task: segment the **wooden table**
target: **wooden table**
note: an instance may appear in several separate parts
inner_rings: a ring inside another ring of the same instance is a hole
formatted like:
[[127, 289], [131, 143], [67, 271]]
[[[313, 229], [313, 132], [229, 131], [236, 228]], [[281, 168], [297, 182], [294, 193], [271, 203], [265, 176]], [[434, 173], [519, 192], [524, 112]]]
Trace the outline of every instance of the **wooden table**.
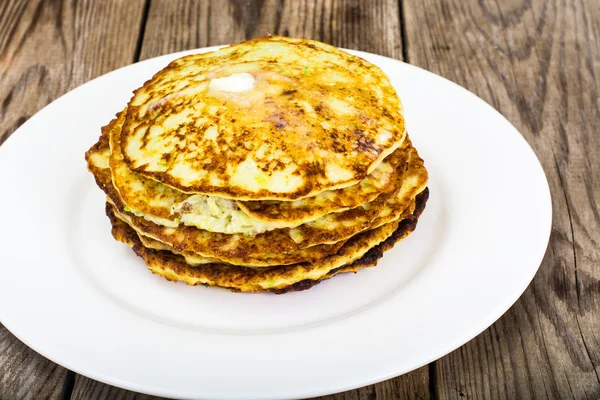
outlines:
[[[519, 301], [496, 323], [466, 345], [430, 365], [389, 381], [325, 398], [332, 399], [472, 398], [483, 399], [553, 398], [600, 399], [600, 101], [600, 1], [596, 0], [372, 0], [208, 0], [34, 1], [0, 0], [0, 144], [32, 115], [60, 95], [97, 76], [133, 62], [176, 51], [241, 41], [253, 37], [274, 34], [313, 38], [338, 46], [371, 52], [403, 60], [439, 74], [475, 92], [507, 117], [521, 132], [541, 159], [553, 195], [553, 228], [549, 248], [537, 276]], [[105, 385], [68, 371], [36, 354], [0, 325], [0, 398], [148, 399], [152, 398]]]

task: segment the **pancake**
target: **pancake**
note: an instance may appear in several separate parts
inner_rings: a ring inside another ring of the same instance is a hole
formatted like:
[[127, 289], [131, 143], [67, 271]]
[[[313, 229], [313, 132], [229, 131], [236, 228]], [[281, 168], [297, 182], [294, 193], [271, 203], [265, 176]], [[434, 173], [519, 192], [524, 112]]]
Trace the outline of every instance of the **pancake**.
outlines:
[[[340, 241], [336, 243], [320, 245], [298, 250], [291, 250], [282, 254], [271, 252], [262, 253], [258, 247], [246, 239], [241, 248], [236, 249], [236, 242], [240, 235], [215, 234], [211, 237], [211, 232], [198, 230], [194, 228], [185, 227], [191, 229], [189, 233], [196, 236], [199, 241], [194, 247], [196, 256], [204, 258], [214, 258], [226, 263], [251, 267], [258, 267], [293, 264], [304, 261], [312, 262], [334, 253], [343, 245], [345, 241]], [[112, 183], [109, 168], [101, 168], [105, 162], [107, 137], [102, 137], [99, 141], [91, 147], [86, 154], [89, 170], [94, 176], [97, 184], [107, 195], [107, 201], [115, 206], [118, 210], [119, 217], [131, 225], [135, 222], [134, 227], [137, 232], [148, 237], [148, 233], [143, 233], [141, 227], [150, 227], [169, 235], [177, 231], [173, 228], [160, 227], [165, 229], [160, 230], [159, 226], [125, 211], [126, 207], [120, 199]], [[215, 249], [211, 245], [211, 240], [216, 240], [221, 245]], [[180, 249], [185, 247], [180, 244], [174, 246], [171, 243], [170, 248], [174, 247]], [[158, 241], [156, 237], [151, 236], [148, 238]], [[205, 252], [197, 249], [205, 249]]]
[[408, 151], [407, 141], [377, 166], [375, 170], [357, 184], [341, 189], [323, 192], [316, 196], [293, 201], [237, 201], [205, 195], [190, 195], [174, 189], [153, 180], [132, 172], [124, 161], [120, 145], [120, 134], [126, 112], [122, 112], [103, 129], [103, 134], [109, 136], [110, 150], [110, 165], [113, 183], [124, 204], [136, 215], [163, 226], [176, 227], [181, 224], [208, 230], [212, 232], [254, 234], [276, 229], [299, 226], [304, 223], [313, 221], [329, 213], [344, 211], [374, 200], [380, 193], [391, 190], [398, 167], [406, 158]]
[[117, 192], [125, 205], [136, 214], [163, 226], [174, 227], [179, 226], [179, 218], [171, 214], [171, 206], [187, 199], [189, 195], [173, 189], [160, 183], [131, 172], [123, 160], [120, 143], [120, 132], [126, 114], [122, 112], [106, 126], [102, 128], [102, 136], [109, 145], [109, 164], [112, 174], [111, 179]]
[[278, 37], [267, 37], [251, 40], [210, 53], [191, 55], [175, 60], [137, 90], [128, 105], [120, 140], [124, 160], [132, 171], [187, 193], [212, 195], [239, 200], [295, 200], [316, 195], [322, 192], [355, 185], [369, 174], [390, 154], [401, 145], [405, 137], [405, 128], [399, 99], [385, 74], [375, 65], [331, 46], [316, 41]]
[[[287, 228], [293, 228], [318, 219], [325, 215], [345, 211], [372, 201], [382, 193], [393, 190], [398, 170], [406, 160], [409, 151], [409, 147], [406, 139], [400, 148], [396, 150], [381, 163], [377, 167], [374, 171], [355, 185], [335, 190], [324, 191], [313, 197], [307, 197], [293, 201], [235, 201], [203, 195], [194, 195], [173, 207], [176, 215], [181, 215], [181, 220], [185, 225], [194, 226], [205, 229], [204, 218], [198, 218], [198, 215], [207, 215], [206, 207], [198, 207], [194, 205], [200, 200], [201, 204], [212, 201], [218, 204], [230, 202], [229, 209], [234, 208], [238, 212], [243, 213], [244, 217], [236, 217], [244, 222], [241, 226], [237, 224], [227, 224], [222, 230], [216, 230], [214, 225], [208, 225], [208, 230], [229, 233], [246, 233], [253, 234], [275, 229]], [[212, 216], [220, 213], [212, 211]], [[187, 210], [186, 214], [179, 210]]]
[[215, 262], [252, 268], [261, 268], [282, 265], [287, 265], [302, 262], [307, 262], [312, 263], [322, 259], [327, 256], [336, 253], [346, 241], [340, 241], [335, 243], [318, 245], [307, 248], [284, 253], [265, 253], [255, 252], [248, 254], [241, 254], [238, 252], [231, 252], [228, 255], [226, 251], [217, 252], [220, 258], [214, 257], [215, 252], [204, 252], [196, 253], [192, 251], [186, 250], [180, 247], [164, 243], [152, 237], [141, 231], [132, 221], [130, 217], [118, 211], [117, 207], [113, 205], [108, 197], [107, 202], [113, 206], [113, 214], [122, 221], [130, 226], [138, 235], [142, 243], [148, 247], [159, 250], [168, 250], [184, 256], [190, 265], [195, 265], [204, 264], [208, 262]]
[[[320, 245], [284, 254], [272, 254], [268, 258], [256, 260], [246, 259], [232, 263], [214, 258], [202, 256], [189, 251], [175, 249], [171, 246], [146, 236], [141, 233], [136, 231], [141, 242], [147, 248], [158, 250], [167, 250], [180, 255], [184, 258], [187, 264], [194, 266], [211, 263], [218, 263], [232, 265], [239, 265], [248, 268], [262, 268], [271, 267], [275, 265], [287, 265], [302, 262], [314, 263], [319, 261], [338, 250], [345, 242], [338, 242], [332, 245]], [[400, 218], [393, 222], [399, 222], [403, 219], [410, 216], [415, 207], [415, 201], [413, 201], [400, 217]], [[113, 206], [112, 213], [120, 220], [129, 225], [127, 218], [122, 216]]]
[[[180, 251], [188, 251], [206, 257], [220, 259], [233, 264], [250, 265], [257, 265], [260, 261], [264, 263], [274, 263], [273, 254], [280, 258], [290, 253], [305, 249], [305, 253], [310, 252], [309, 247], [321, 245], [315, 252], [320, 258], [334, 249], [335, 244], [345, 240], [358, 233], [381, 225], [399, 218], [402, 212], [425, 186], [427, 181], [427, 173], [415, 149], [411, 147], [408, 162], [403, 172], [397, 175], [395, 190], [379, 195], [374, 201], [366, 205], [343, 212], [326, 215], [315, 221], [292, 229], [278, 229], [253, 236], [215, 233], [193, 227], [181, 226], [176, 229], [162, 226], [128, 212], [113, 185], [110, 175], [110, 170], [101, 168], [92, 161], [98, 162], [97, 152], [104, 151], [100, 145], [92, 147], [86, 155], [89, 169], [95, 176], [99, 186], [104, 190], [123, 218], [137, 231], [151, 238], [167, 244]], [[281, 264], [289, 264], [296, 261], [299, 253], [295, 253], [294, 261], [281, 259]], [[99, 143], [105, 141], [101, 138]]]
[[397, 219], [419, 193], [424, 190], [427, 184], [428, 176], [423, 164], [423, 160], [419, 157], [416, 150], [410, 145], [408, 159], [402, 171], [397, 174], [391, 191], [381, 194], [371, 202], [343, 212], [326, 215], [316, 220], [288, 230], [288, 234], [301, 249], [318, 244], [335, 242], [339, 240], [345, 240], [358, 233], [368, 229], [372, 229]]
[[381, 193], [389, 190], [394, 181], [394, 175], [399, 164], [406, 154], [406, 148], [400, 147], [381, 163], [374, 171], [357, 184], [340, 189], [324, 191], [313, 197], [308, 197], [293, 201], [236, 201], [238, 207], [253, 219], [268, 222], [275, 222], [286, 221], [291, 228], [304, 223], [310, 222], [330, 213], [344, 211], [372, 201]]
[[182, 257], [168, 251], [151, 249], [144, 247], [133, 229], [114, 216], [111, 206], [107, 204], [107, 214], [111, 220], [113, 237], [118, 240], [131, 246], [137, 255], [141, 257], [152, 272], [172, 281], [182, 281], [190, 285], [203, 285], [223, 287], [233, 291], [254, 292], [273, 292], [278, 294], [307, 289], [342, 272], [355, 272], [362, 268], [375, 266], [383, 253], [393, 247], [395, 243], [407, 236], [415, 229], [418, 218], [425, 206], [429, 192], [425, 189], [417, 198], [412, 214], [405, 219], [384, 225], [374, 230], [361, 233], [350, 240], [335, 254], [315, 264], [304, 263], [257, 270], [218, 264], [208, 264], [197, 266], [189, 266]]

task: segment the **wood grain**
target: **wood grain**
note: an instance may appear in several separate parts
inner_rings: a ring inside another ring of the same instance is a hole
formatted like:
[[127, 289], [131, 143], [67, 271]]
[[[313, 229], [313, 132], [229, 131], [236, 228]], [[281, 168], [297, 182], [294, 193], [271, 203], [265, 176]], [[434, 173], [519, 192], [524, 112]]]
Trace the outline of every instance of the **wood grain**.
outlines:
[[132, 62], [142, 13], [142, 0], [98, 2], [90, 0], [81, 2], [69, 1], [8, 1], [0, 14], [0, 119], [2, 123], [0, 130], [0, 144], [34, 113], [53, 100], [73, 88], [95, 77]]
[[294, 1], [272, 0], [186, 1], [152, 0], [141, 52], [141, 59], [148, 58], [177, 51], [238, 42], [244, 40], [272, 34], [315, 39], [338, 46], [372, 52], [391, 57], [401, 59], [402, 55], [401, 34], [398, 2], [394, 0], [362, 0], [358, 1], [340, 0], [302, 0]]
[[12, 335], [4, 326], [0, 325], [0, 399], [60, 399], [66, 387], [67, 379], [67, 370], [42, 357], [26, 346]]
[[125, 400], [158, 400], [163, 398], [159, 397], [151, 396], [125, 390], [101, 383], [77, 374], [74, 387], [70, 400], [90, 400], [94, 399]]
[[489, 329], [474, 340], [435, 364], [436, 396], [440, 398], [507, 399], [522, 398], [600, 399], [600, 245], [600, 212], [600, 152], [598, 87], [600, 72], [600, 3], [593, 1], [546, 1], [428, 0], [404, 2], [407, 50], [410, 62], [438, 73], [466, 87], [490, 103], [515, 124], [537, 153], [547, 175], [553, 197], [553, 227], [549, 250], [533, 283], [514, 307]]
[[[13, 1], [0, 1], [0, 144], [31, 116], [47, 104], [67, 91], [99, 75], [132, 62], [142, 13], [142, 2], [125, 0], [108, 2], [86, 1], [82, 2], [66, 1]], [[0, 325], [0, 399], [39, 399], [62, 398], [63, 394], [68, 395], [74, 376], [62, 368], [40, 356], [18, 340]]]
[[429, 388], [429, 376], [428, 367], [423, 367], [412, 372], [393, 379], [376, 384], [350, 391], [333, 395], [316, 398], [313, 400], [378, 400], [411, 399], [419, 400], [431, 398]]

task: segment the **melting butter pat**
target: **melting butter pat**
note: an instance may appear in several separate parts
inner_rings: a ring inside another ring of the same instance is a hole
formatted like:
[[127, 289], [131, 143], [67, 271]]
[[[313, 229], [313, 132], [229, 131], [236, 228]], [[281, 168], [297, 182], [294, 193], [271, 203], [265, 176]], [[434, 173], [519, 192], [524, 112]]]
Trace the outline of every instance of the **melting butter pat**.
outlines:
[[230, 75], [225, 77], [212, 79], [209, 84], [209, 89], [211, 90], [235, 93], [249, 91], [254, 87], [255, 81], [254, 77], [250, 74], [245, 72], [243, 73], [238, 73]]

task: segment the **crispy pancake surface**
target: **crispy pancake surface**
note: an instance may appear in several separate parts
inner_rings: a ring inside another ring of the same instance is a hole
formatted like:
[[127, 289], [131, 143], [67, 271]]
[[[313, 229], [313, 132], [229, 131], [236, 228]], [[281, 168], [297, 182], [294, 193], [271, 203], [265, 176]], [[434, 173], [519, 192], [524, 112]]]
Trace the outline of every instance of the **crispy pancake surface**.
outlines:
[[382, 193], [392, 190], [401, 164], [406, 162], [410, 149], [410, 142], [407, 138], [401, 146], [379, 164], [373, 172], [356, 184], [341, 189], [324, 191], [313, 197], [307, 197], [293, 201], [236, 201], [238, 207], [255, 220], [279, 223], [284, 220], [291, 228], [317, 219], [325, 215], [350, 209], [371, 202]]
[[241, 200], [293, 200], [356, 184], [374, 170], [385, 158], [401, 145], [405, 137], [405, 128], [399, 100], [389, 80], [378, 67], [360, 58], [320, 42], [282, 37], [267, 37], [248, 41], [213, 52], [187, 56], [174, 61], [138, 89], [128, 105], [120, 140], [124, 160], [133, 171], [188, 193], [210, 194]]
[[182, 281], [190, 285], [203, 285], [224, 287], [234, 291], [283, 293], [307, 289], [322, 281], [343, 272], [354, 272], [362, 268], [375, 266], [382, 254], [414, 230], [428, 197], [427, 188], [417, 198], [412, 214], [408, 213], [407, 218], [387, 224], [373, 230], [367, 231], [355, 236], [340, 248], [338, 252], [314, 264], [306, 263], [262, 269], [252, 269], [211, 263], [197, 266], [189, 266], [183, 257], [167, 251], [151, 249], [143, 246], [134, 230], [115, 216], [111, 205], [107, 203], [107, 214], [111, 220], [113, 236], [118, 240], [131, 246], [137, 255], [141, 257], [152, 272], [172, 281]]
[[132, 172], [124, 161], [120, 144], [120, 133], [125, 117], [124, 110], [106, 126], [102, 130], [102, 137], [108, 137], [109, 148], [109, 164], [112, 175], [113, 184], [124, 204], [138, 215], [142, 215], [161, 225], [172, 227], [177, 227], [179, 223], [178, 218], [171, 213], [171, 206], [187, 199], [189, 195], [173, 189], [161, 183]]
[[[193, 266], [210, 263], [217, 263], [242, 266], [248, 268], [263, 268], [275, 266], [288, 265], [301, 262], [316, 263], [339, 250], [347, 241], [341, 241], [333, 244], [325, 245], [319, 245], [282, 254], [273, 253], [259, 257], [248, 257], [240, 259], [230, 258], [226, 261], [211, 257], [203, 256], [187, 250], [179, 250], [169, 245], [149, 237], [138, 231], [136, 231], [140, 240], [145, 247], [158, 250], [167, 250], [182, 256], [188, 264]], [[394, 221], [387, 223], [390, 224], [399, 222], [404, 218], [410, 216], [415, 207], [414, 200], [405, 211]], [[112, 212], [118, 219], [131, 226], [130, 221], [113, 207]]]
[[[371, 203], [343, 212], [325, 215], [317, 220], [292, 229], [277, 229], [253, 236], [216, 233], [188, 226], [173, 228], [163, 226], [128, 211], [111, 180], [110, 169], [100, 167], [105, 163], [97, 153], [105, 154], [102, 144], [91, 148], [87, 155], [88, 167], [123, 219], [137, 231], [146, 236], [164, 243], [180, 251], [186, 251], [197, 254], [203, 257], [216, 258], [233, 264], [258, 266], [262, 265], [287, 264], [298, 262], [299, 256], [311, 259], [319, 258], [338, 250], [339, 243], [362, 231], [374, 228], [397, 219], [418, 193], [424, 189], [427, 181], [427, 173], [420, 158], [414, 148], [410, 147], [409, 158], [404, 171], [396, 176], [396, 182], [391, 191], [381, 194]], [[101, 138], [100, 142], [106, 142]]]

